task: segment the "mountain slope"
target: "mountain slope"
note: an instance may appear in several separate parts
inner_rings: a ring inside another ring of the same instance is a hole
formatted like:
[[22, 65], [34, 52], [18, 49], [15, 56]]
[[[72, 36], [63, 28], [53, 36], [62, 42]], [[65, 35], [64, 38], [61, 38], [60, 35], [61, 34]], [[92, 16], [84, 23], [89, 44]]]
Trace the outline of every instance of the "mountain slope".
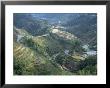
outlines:
[[75, 18], [71, 18], [71, 19], [67, 21], [68, 22], [63, 25], [67, 28], [64, 30], [74, 34], [75, 35], [79, 38], [81, 39], [79, 40], [81, 40], [83, 44], [89, 44], [92, 49], [94, 47], [95, 50], [97, 50], [97, 45], [96, 47], [97, 43], [97, 15], [95, 14], [81, 14], [80, 16]]
[[36, 20], [38, 19], [35, 20], [30, 14], [26, 13], [28, 14], [18, 13], [16, 14], [15, 12], [14, 17], [14, 24], [17, 28], [22, 29], [24, 29], [32, 35], [35, 36], [36, 35], [40, 35], [45, 34], [45, 33], [48, 28], [48, 22], [45, 20]]
[[[96, 50], [96, 39], [97, 41], [96, 32], [96, 14], [71, 14], [67, 13], [69, 14], [43, 14], [43, 17], [41, 14], [37, 14], [40, 16], [34, 18], [32, 14], [14, 14], [14, 25], [13, 34], [14, 38], [13, 42], [14, 42], [13, 48], [14, 54], [14, 74], [17, 75], [64, 75], [85, 74], [96, 74], [96, 63], [97, 58], [95, 53], [93, 56], [89, 56], [86, 51], [91, 49]], [[87, 46], [87, 50], [83, 48], [83, 45]], [[55, 17], [52, 16], [55, 15]], [[44, 17], [46, 18], [41, 18]], [[72, 19], [67, 19], [70, 18]], [[54, 22], [51, 21], [53, 20]]]
[[[14, 73], [18, 75], [30, 75], [34, 74], [32, 75], [38, 74], [42, 75], [51, 74], [55, 75], [56, 73], [56, 75], [61, 74], [72, 74], [71, 72], [67, 71], [64, 70], [60, 65], [53, 61], [52, 62], [53, 58], [54, 57], [50, 57], [59, 52], [63, 52], [62, 51], [61, 45], [58, 43], [59, 42], [54, 40], [49, 36], [39, 36], [33, 37], [30, 35], [26, 33], [26, 34], [25, 36], [25, 31], [21, 29], [22, 30], [18, 29], [14, 29], [15, 31], [13, 32], [17, 31], [18, 34], [15, 35], [21, 34], [23, 36], [18, 42], [17, 40], [17, 36], [16, 39], [14, 41], [14, 49], [13, 47], [14, 51]], [[27, 37], [30, 36], [32, 37]]]

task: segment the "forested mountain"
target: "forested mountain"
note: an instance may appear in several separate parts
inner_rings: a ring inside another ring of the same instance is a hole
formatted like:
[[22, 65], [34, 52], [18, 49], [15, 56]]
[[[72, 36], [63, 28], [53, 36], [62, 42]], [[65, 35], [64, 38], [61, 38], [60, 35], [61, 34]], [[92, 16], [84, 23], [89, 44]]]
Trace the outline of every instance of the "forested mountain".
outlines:
[[96, 52], [97, 48], [96, 49], [97, 43], [97, 33], [96, 35], [97, 29], [97, 18], [96, 14], [83, 14], [76, 13], [78, 14], [66, 13], [38, 13], [34, 14], [24, 13], [15, 13], [14, 16], [14, 23], [13, 34], [14, 38], [13, 42], [14, 56], [14, 74], [17, 75], [96, 75], [97, 73], [97, 56]]
[[21, 28], [24, 29], [33, 35], [40, 35], [45, 34], [51, 25], [55, 25], [53, 26], [59, 25], [65, 27], [64, 29], [63, 27], [63, 30], [71, 33], [75, 35], [81, 39], [81, 41], [85, 44], [87, 44], [92, 45], [90, 47], [96, 50], [97, 46], [94, 46], [98, 44], [96, 43], [97, 39], [97, 29], [96, 31], [97, 27], [97, 15], [94, 13], [79, 13], [81, 14], [77, 13], [72, 14], [70, 13], [50, 13], [52, 14], [47, 13], [41, 14], [43, 13], [33, 14], [23, 14], [19, 13], [21, 14], [15, 14], [14, 17], [14, 24], [17, 28]]
[[97, 39], [97, 18], [96, 14], [81, 14], [80, 17], [76, 17], [75, 19], [73, 18], [72, 20], [72, 18], [65, 24], [63, 25], [66, 27], [66, 31], [71, 32], [69, 33], [74, 33], [75, 35], [81, 39], [84, 44], [90, 44], [92, 49], [93, 47], [96, 51]]
[[14, 14], [14, 26], [15, 26], [20, 29], [24, 29], [28, 32], [35, 36], [36, 35], [40, 35], [45, 34], [46, 31], [48, 27], [47, 21], [45, 20], [37, 20], [36, 18], [36, 20], [32, 17], [33, 16], [29, 14], [25, 14], [17, 13], [19, 14]]

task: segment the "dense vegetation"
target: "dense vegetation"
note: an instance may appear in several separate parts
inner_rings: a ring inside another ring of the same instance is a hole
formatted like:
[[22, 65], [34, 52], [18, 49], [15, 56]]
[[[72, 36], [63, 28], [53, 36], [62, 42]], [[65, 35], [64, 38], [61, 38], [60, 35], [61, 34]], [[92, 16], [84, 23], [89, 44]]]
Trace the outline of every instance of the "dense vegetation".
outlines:
[[[96, 25], [96, 14], [25, 14], [17, 13], [15, 14], [14, 15], [14, 23], [13, 34], [14, 38], [13, 43], [13, 47], [14, 57], [13, 55], [14, 63], [14, 74], [17, 75], [96, 75], [97, 73], [97, 55], [95, 54], [89, 54], [85, 53], [91, 50], [97, 50]], [[84, 48], [83, 45], [88, 45], [87, 49]], [[68, 20], [69, 17], [71, 17], [71, 20]]]

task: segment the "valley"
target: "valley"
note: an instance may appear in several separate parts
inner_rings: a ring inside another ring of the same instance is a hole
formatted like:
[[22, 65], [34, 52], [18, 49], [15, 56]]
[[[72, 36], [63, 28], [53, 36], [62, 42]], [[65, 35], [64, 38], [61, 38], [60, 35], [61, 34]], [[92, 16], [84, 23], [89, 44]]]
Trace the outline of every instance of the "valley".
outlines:
[[[14, 74], [17, 75], [96, 75], [97, 73], [97, 49], [96, 40], [94, 40], [96, 35], [91, 33], [97, 33], [89, 30], [87, 35], [87, 31], [83, 37], [82, 37], [83, 32], [82, 31], [81, 35], [76, 33], [75, 31], [78, 30], [78, 31], [80, 30], [76, 28], [76, 30], [70, 32], [70, 29], [74, 26], [75, 28], [76, 24], [68, 26], [66, 26], [68, 22], [68, 19], [65, 19], [64, 22], [57, 20], [58, 18], [59, 20], [59, 16], [62, 17], [65, 15], [66, 17], [70, 16], [74, 16], [70, 14], [56, 14], [56, 18], [54, 22], [52, 22], [54, 18], [44, 19], [44, 17], [39, 17], [43, 19], [39, 19], [38, 21], [39, 15], [37, 14], [38, 15], [32, 14], [33, 15], [25, 14], [15, 14], [14, 19], [15, 17], [14, 21], [13, 36], [14, 36], [13, 45], [14, 57], [13, 55], [14, 61]], [[77, 14], [76, 17], [77, 18], [73, 17], [75, 19], [80, 17], [81, 16]], [[94, 24], [92, 23], [91, 23], [92, 26]], [[86, 27], [85, 25], [85, 29], [87, 29]], [[33, 18], [37, 17], [36, 18], [36, 19]], [[91, 37], [87, 37], [88, 36], [90, 36]], [[87, 16], [88, 18], [88, 13]], [[50, 24], [49, 22], [50, 20]], [[90, 25], [90, 21], [89, 24]]]

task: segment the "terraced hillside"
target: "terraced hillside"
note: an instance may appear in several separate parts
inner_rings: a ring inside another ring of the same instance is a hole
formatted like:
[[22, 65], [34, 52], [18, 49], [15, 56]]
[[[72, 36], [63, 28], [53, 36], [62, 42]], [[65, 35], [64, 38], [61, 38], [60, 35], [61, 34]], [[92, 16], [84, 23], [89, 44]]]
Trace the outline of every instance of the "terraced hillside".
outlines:
[[[64, 33], [61, 35], [59, 37], [57, 34], [57, 39], [55, 34], [54, 32], [52, 36], [52, 32], [49, 33], [44, 35], [38, 36], [32, 36], [28, 33], [25, 31], [21, 29], [16, 29], [15, 27], [14, 32], [14, 36], [16, 36], [16, 38], [14, 40], [14, 48], [13, 46], [14, 52], [14, 74], [21, 75], [70, 75], [77, 74], [77, 72], [80, 68], [80, 62], [85, 59], [82, 59], [82, 58], [79, 51], [77, 51], [77, 47], [79, 47], [78, 43], [75, 44], [75, 42], [67, 42], [73, 40], [73, 38], [69, 39], [71, 38], [67, 39], [65, 38], [64, 37], [63, 35], [67, 34], [69, 34], [65, 32], [61, 32]], [[75, 38], [72, 34], [67, 36], [74, 37], [76, 42], [77, 39], [76, 36]], [[65, 44], [62, 44], [62, 40], [65, 41], [65, 42]], [[21, 36], [20, 38], [18, 36], [18, 35]], [[62, 37], [60, 40], [60, 38], [62, 35]], [[68, 41], [66, 41], [64, 40], [66, 39]], [[74, 54], [74, 52], [76, 53], [78, 54]], [[19, 40], [18, 42], [18, 38], [19, 38]], [[72, 50], [73, 47], [73, 52]], [[69, 45], [69, 49], [68, 47]]]
[[[53, 18], [45, 19], [34, 19], [33, 15], [23, 14], [16, 14], [15, 13], [14, 18], [13, 39], [13, 49], [14, 69], [14, 75], [96, 75], [97, 73], [97, 59], [96, 44], [96, 36], [95, 34], [91, 34], [92, 33], [91, 31], [96, 32], [95, 28], [96, 26], [95, 24], [94, 30], [89, 30], [88, 28], [91, 27], [91, 23], [88, 21], [87, 27], [81, 28], [82, 27], [81, 25], [86, 24], [86, 22], [83, 18], [80, 17], [84, 15], [80, 15], [76, 14], [76, 15], [67, 14], [65, 16], [70, 17], [70, 15], [73, 17], [76, 17], [79, 21], [74, 23], [74, 18], [69, 21], [68, 21], [67, 17], [63, 23], [59, 18], [63, 20], [64, 16], [63, 16], [65, 14], [60, 14], [60, 16], [55, 22], [49, 21], [48, 20]], [[87, 15], [88, 19], [94, 19], [89, 14], [85, 15], [85, 19]], [[91, 36], [91, 41], [90, 38], [86, 38], [90, 33]], [[86, 44], [85, 40], [86, 41], [89, 40]], [[83, 22], [79, 24], [78, 23], [79, 22]], [[82, 30], [80, 32], [80, 29], [84, 29]], [[88, 31], [86, 32], [86, 29], [90, 31]], [[84, 42], [82, 42], [83, 40], [84, 38]], [[82, 19], [78, 19], [79, 18], [81, 18]], [[86, 35], [88, 35], [87, 36], [83, 36]], [[59, 14], [55, 14], [58, 15], [59, 15]], [[48, 23], [51, 22], [53, 23]], [[77, 24], [79, 25], [78, 27]], [[93, 47], [92, 45], [93, 42]]]
[[34, 51], [27, 47], [25, 47], [22, 45], [15, 42], [14, 43], [14, 52], [13, 50], [14, 54], [14, 73], [16, 74], [20, 74], [18, 75], [23, 74], [28, 74], [26, 75], [31, 74], [35, 74], [36, 65], [35, 62], [40, 60], [36, 60], [37, 58], [35, 57], [37, 57]]
[[[67, 74], [72, 74], [71, 72], [67, 71], [64, 70], [61, 65], [56, 63], [57, 62], [53, 59], [54, 58], [49, 56], [54, 56], [55, 53], [61, 52], [63, 51], [61, 47], [62, 47], [59, 43], [59, 42], [52, 39], [51, 37], [47, 36], [41, 36], [31, 37], [27, 37], [24, 35], [23, 36], [20, 40], [21, 41], [17, 41], [17, 38], [14, 42], [14, 52], [13, 50], [14, 54], [14, 73], [18, 75], [24, 74], [25, 75], [32, 75], [36, 74], [37, 76], [37, 74], [44, 75], [48, 74], [52, 75]], [[33, 44], [29, 44], [27, 43], [28, 41], [32, 43]], [[23, 30], [22, 32], [23, 34], [25, 34], [25, 32], [23, 33]], [[25, 40], [22, 39], [26, 38], [25, 39]], [[22, 31], [18, 30], [20, 31], [20, 32]], [[20, 34], [19, 32], [18, 33]]]

